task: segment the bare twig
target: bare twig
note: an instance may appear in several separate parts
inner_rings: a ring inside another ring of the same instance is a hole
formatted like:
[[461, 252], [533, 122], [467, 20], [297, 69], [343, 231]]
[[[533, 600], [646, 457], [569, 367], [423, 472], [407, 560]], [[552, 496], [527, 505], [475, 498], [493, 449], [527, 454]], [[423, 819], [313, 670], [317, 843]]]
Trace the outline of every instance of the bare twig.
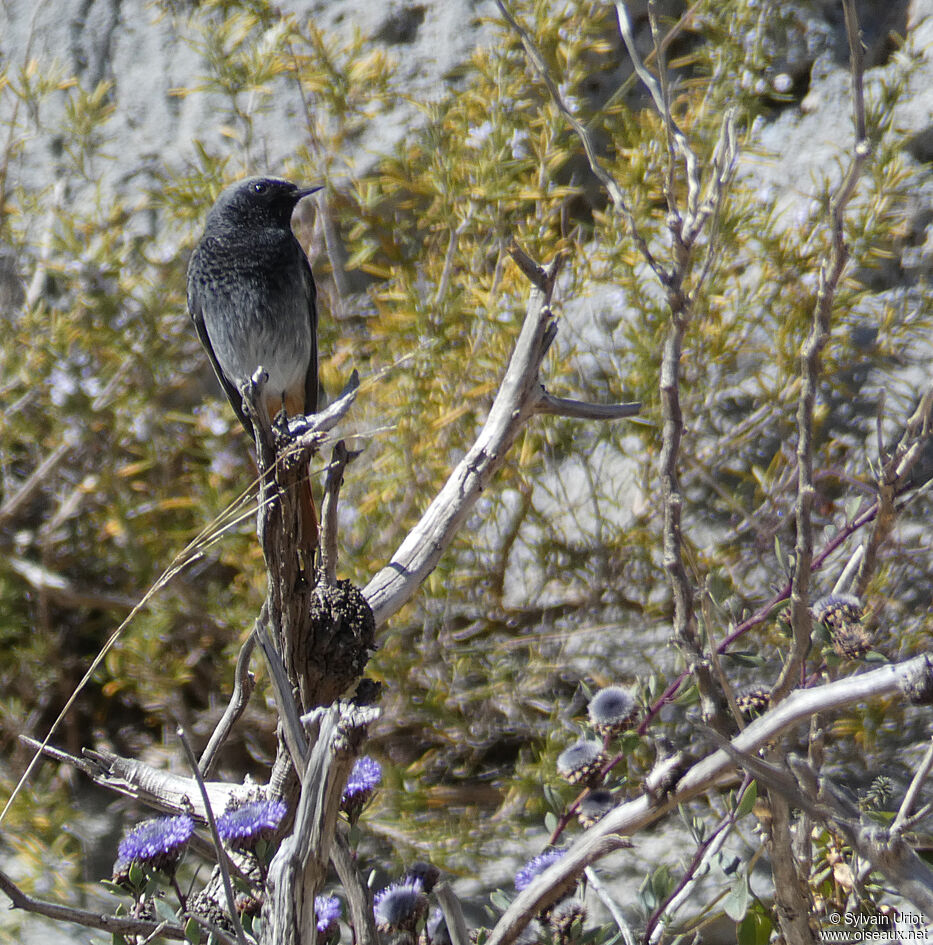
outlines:
[[437, 884], [434, 890], [434, 894], [441, 906], [452, 945], [470, 945], [470, 938], [464, 917], [461, 903], [447, 882]]
[[336, 584], [338, 523], [337, 514], [339, 495], [346, 466], [360, 455], [360, 451], [348, 451], [343, 440], [339, 440], [333, 448], [331, 461], [328, 467], [325, 485], [325, 494], [322, 509], [322, 519], [323, 527], [321, 568], [324, 582], [331, 585]]
[[812, 912], [812, 905], [807, 885], [794, 854], [791, 832], [792, 820], [790, 805], [785, 796], [768, 785], [767, 796], [770, 812], [767, 833], [767, 841], [775, 887], [775, 907], [781, 930], [789, 945], [812, 945], [815, 941], [814, 934], [809, 924], [809, 917]]
[[[772, 694], [773, 701], [780, 701], [799, 681], [811, 643], [812, 622], [809, 610], [809, 583], [813, 544], [812, 511], [815, 493], [813, 482], [813, 432], [814, 410], [821, 368], [821, 354], [830, 336], [830, 322], [837, 288], [849, 258], [849, 251], [844, 238], [844, 214], [871, 150], [865, 136], [864, 101], [858, 96], [854, 104], [858, 111], [855, 122], [857, 137], [851, 162], [830, 203], [831, 243], [829, 254], [820, 267], [818, 292], [810, 333], [801, 350], [801, 388], [797, 412], [797, 450], [798, 484], [795, 511], [796, 534], [794, 570], [791, 595], [791, 615], [792, 639], [790, 652]], [[855, 45], [849, 50], [854, 87], [861, 88], [862, 62], [854, 0], [843, 0], [850, 41]]]
[[41, 487], [47, 484], [50, 478], [59, 465], [67, 458], [75, 447], [75, 443], [67, 437], [53, 449], [21, 484], [14, 494], [8, 496], [0, 507], [0, 528], [15, 517], [32, 499]]
[[471, 216], [469, 213], [455, 229], [451, 231], [442, 272], [434, 298], [435, 307], [440, 305], [447, 293], [453, 269], [453, 264], [459, 240], [471, 221]]
[[[690, 897], [699, 879], [703, 875], [700, 871], [704, 863], [708, 863], [722, 848], [735, 821], [735, 810], [727, 812], [698, 846], [691, 861], [680, 880], [665, 901], [659, 905], [648, 919], [642, 941], [653, 943], [660, 941], [673, 920], [678, 910]], [[743, 788], [747, 790], [751, 778], [746, 778]]]
[[[717, 647], [719, 655], [727, 652], [734, 642], [765, 621], [790, 597], [792, 582], [788, 581], [781, 589], [751, 615], [737, 625], [723, 640]], [[830, 556], [855, 533], [875, 519], [879, 505], [875, 503], [860, 513], [831, 539], [811, 561], [811, 573], [819, 570]], [[649, 709], [638, 729], [639, 734], [643, 734], [659, 711], [673, 699], [690, 673], [689, 668], [681, 672]]]
[[[616, 807], [585, 832], [556, 863], [516, 897], [490, 934], [485, 945], [510, 945], [542, 904], [547, 902], [554, 888], [561, 886], [579, 873], [581, 863], [589, 865], [608, 853], [601, 843], [610, 836], [621, 834], [630, 835], [661, 818], [679, 805], [723, 782], [734, 778], [735, 759], [722, 748], [698, 761], [671, 786], [672, 775], [676, 775], [678, 759], [666, 759], [646, 778], [646, 789], [640, 796]], [[916, 688], [920, 679], [929, 684], [933, 675], [933, 666], [926, 655], [822, 686], [793, 692], [784, 701], [751, 723], [731, 741], [732, 747], [749, 755], [816, 713], [827, 713], [858, 702], [904, 696], [905, 690]]]
[[349, 915], [354, 934], [355, 945], [378, 945], [379, 940], [375, 925], [371, 891], [363, 879], [349, 846], [344, 830], [338, 829], [335, 834], [331, 855], [331, 859], [347, 898]]
[[69, 906], [64, 906], [38, 899], [23, 892], [7, 874], [0, 870], [0, 889], [9, 897], [12, 908], [20, 909], [58, 921], [67, 922], [104, 931], [117, 935], [135, 936], [140, 935], [150, 935], [156, 932], [168, 939], [186, 941], [185, 930], [181, 925], [124, 916], [97, 913]]
[[554, 81], [541, 54], [527, 31], [516, 21], [502, 0], [495, 0], [503, 16], [520, 38], [529, 58], [558, 108], [568, 122], [583, 146], [591, 170], [606, 190], [616, 210], [620, 212], [628, 228], [637, 249], [662, 283], [666, 283], [668, 276], [660, 262], [655, 258], [641, 234], [621, 187], [600, 161], [595, 145], [587, 129], [573, 113], [564, 100], [557, 85]]
[[473, 445], [452, 473], [419, 522], [402, 543], [388, 564], [374, 576], [363, 592], [371, 606], [378, 627], [407, 602], [435, 566], [483, 490], [503, 462], [508, 450], [526, 421], [536, 413], [545, 395], [538, 376], [541, 363], [556, 333], [550, 302], [560, 262], [560, 256], [542, 268], [516, 245], [511, 250], [512, 257], [532, 283], [525, 319], [501, 384], [485, 423]]
[[273, 691], [284, 737], [292, 762], [299, 776], [303, 775], [307, 765], [309, 749], [305, 735], [300, 722], [299, 713], [282, 659], [270, 638], [267, 628], [267, 606], [264, 605], [253, 631], [265, 656], [273, 685]]
[[586, 843], [579, 842], [570, 847], [563, 856], [539, 875], [519, 893], [497, 923], [486, 940], [486, 945], [510, 945], [533, 918], [560, 898], [574, 886], [587, 867], [614, 851], [628, 845], [627, 838], [611, 833], [601, 832], [600, 837], [590, 836], [592, 829], [585, 834]]
[[892, 452], [888, 456], [882, 444], [879, 448], [880, 471], [877, 480], [879, 514], [876, 518], [871, 533], [861, 547], [862, 555], [856, 580], [856, 593], [863, 594], [875, 571], [879, 551], [892, 530], [896, 516], [894, 504], [895, 498], [903, 490], [911, 471], [919, 460], [926, 442], [933, 433], [933, 386], [926, 390], [916, 408], [906, 423], [903, 434]]
[[[858, 811], [828, 779], [821, 779], [819, 798], [813, 798], [811, 790], [801, 787], [789, 772], [763, 760], [753, 753], [739, 748], [715, 733], [709, 734], [732, 759], [767, 788], [772, 802], [772, 817], [793, 805], [821, 823], [830, 825], [843, 834], [855, 850], [891, 881], [900, 895], [928, 914], [933, 910], [933, 870], [898, 836], [873, 824], [863, 826], [857, 819]], [[802, 917], [796, 914], [789, 917], [800, 934], [794, 938], [799, 941], [812, 940], [812, 932], [804, 931], [800, 922], [808, 917], [805, 911]], [[780, 826], [783, 834], [790, 835], [789, 823]], [[778, 900], [778, 915], [782, 916], [782, 903]], [[778, 796], [782, 802], [779, 806], [773, 802]]]
[[198, 762], [183, 728], [179, 723], [176, 729], [176, 733], [182, 746], [202, 798], [206, 819], [214, 845], [227, 905], [228, 917], [234, 927], [238, 945], [248, 945], [236, 908], [232, 883], [227, 865], [225, 852], [217, 830], [217, 826], [206, 785], [199, 768]]
[[636, 939], [620, 908], [613, 898], [593, 867], [589, 866], [583, 871], [587, 880], [607, 909], [615, 922], [626, 945], [636, 945]]
[[[187, 813], [206, 822], [206, 813], [201, 804], [197, 787], [193, 779], [158, 769], [136, 759], [126, 758], [105, 750], [84, 749], [80, 758], [26, 736], [20, 736], [20, 740], [36, 752], [36, 757], [44, 756], [73, 767], [104, 788], [134, 799], [153, 809], [174, 814]], [[231, 798], [245, 793], [244, 787], [223, 782], [211, 781], [205, 783], [214, 809], [224, 809]]]
[[933, 769], [933, 742], [931, 742], [905, 794], [904, 798], [896, 816], [890, 828], [891, 835], [898, 838], [903, 831], [904, 827], [919, 796], [924, 783]]
[[642, 404], [638, 402], [611, 404], [598, 404], [557, 397], [545, 391], [535, 409], [536, 413], [562, 416], [570, 418], [593, 420], [614, 420], [636, 416], [640, 411]]
[[313, 905], [315, 896], [324, 880], [332, 848], [341, 798], [352, 763], [368, 724], [379, 715], [376, 707], [360, 707], [338, 702], [327, 709], [317, 709], [302, 720], [310, 723], [314, 744], [301, 783], [301, 792], [292, 833], [281, 844], [269, 867], [266, 902], [263, 911], [264, 941], [278, 945], [295, 944], [314, 945], [316, 938], [316, 919]]
[[256, 644], [255, 632], [251, 632], [242, 646], [238, 655], [234, 676], [234, 686], [228, 705], [200, 757], [198, 766], [202, 776], [206, 779], [211, 777], [216, 766], [220, 752], [234, 726], [247, 706], [256, 682], [249, 668], [250, 659]]

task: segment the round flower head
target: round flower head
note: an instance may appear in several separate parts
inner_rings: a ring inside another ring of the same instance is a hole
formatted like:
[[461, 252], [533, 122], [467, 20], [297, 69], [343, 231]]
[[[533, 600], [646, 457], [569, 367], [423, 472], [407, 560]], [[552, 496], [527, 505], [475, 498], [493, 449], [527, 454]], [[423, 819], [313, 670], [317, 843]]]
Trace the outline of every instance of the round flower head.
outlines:
[[536, 856], [517, 872], [515, 878], [515, 889], [520, 892], [530, 885], [532, 881], [554, 863], [563, 857], [566, 851], [558, 848], [552, 848]]
[[230, 849], [242, 852], [254, 850], [261, 841], [270, 840], [287, 812], [287, 806], [284, 801], [276, 799], [252, 801], [232, 807], [217, 819], [217, 828], [220, 838]]
[[858, 622], [833, 629], [831, 633], [833, 648], [838, 655], [844, 658], [853, 660], [861, 658], [871, 649], [872, 641], [871, 635], [867, 629]]
[[326, 940], [334, 936], [339, 930], [338, 922], [341, 916], [341, 907], [340, 902], [336, 897], [319, 895], [315, 898], [314, 905], [318, 935], [320, 940]]
[[820, 598], [811, 605], [811, 612], [814, 618], [825, 625], [831, 632], [835, 628], [859, 622], [864, 614], [864, 606], [859, 598], [850, 594], [830, 594]]
[[627, 689], [615, 685], [599, 690], [589, 703], [588, 712], [590, 723], [599, 734], [605, 737], [623, 731], [631, 726], [637, 715], [637, 703], [632, 693]]
[[382, 777], [382, 767], [375, 759], [365, 756], [356, 761], [350, 775], [342, 796], [341, 807], [347, 814], [351, 822], [355, 821], [381, 781]]
[[374, 911], [377, 927], [382, 932], [406, 931], [414, 934], [417, 924], [427, 911], [428, 901], [419, 882], [401, 882], [388, 886], [374, 896]]
[[609, 812], [615, 806], [614, 798], [611, 792], [603, 789], [591, 791], [581, 802], [578, 811], [578, 819], [581, 825], [585, 829], [589, 828]]
[[193, 833], [194, 825], [192, 820], [187, 814], [150, 819], [141, 823], [131, 830], [120, 842], [118, 849], [118, 865], [128, 873], [129, 867], [134, 863], [171, 873], [182, 856]]
[[255, 896], [242, 892], [236, 895], [234, 903], [236, 911], [240, 916], [247, 917], [252, 917], [260, 915], [263, 904], [263, 900]]
[[586, 917], [586, 909], [582, 902], [575, 900], [570, 900], [557, 905], [548, 913], [547, 920], [557, 936], [559, 942], [567, 942], [572, 940], [572, 927], [575, 921], [579, 921], [581, 926]]
[[830, 594], [814, 602], [810, 610], [814, 618], [825, 625], [829, 632], [835, 652], [843, 658], [856, 659], [862, 656], [871, 648], [871, 635], [861, 623], [864, 613], [864, 606], [859, 598], [850, 594]]
[[598, 771], [604, 760], [602, 745], [594, 740], [580, 740], [563, 751], [558, 757], [556, 765], [558, 773], [572, 784], [587, 780]]
[[759, 685], [753, 685], [740, 690], [736, 695], [736, 705], [741, 713], [748, 716], [755, 715], [767, 709], [770, 704], [770, 692], [767, 687]]

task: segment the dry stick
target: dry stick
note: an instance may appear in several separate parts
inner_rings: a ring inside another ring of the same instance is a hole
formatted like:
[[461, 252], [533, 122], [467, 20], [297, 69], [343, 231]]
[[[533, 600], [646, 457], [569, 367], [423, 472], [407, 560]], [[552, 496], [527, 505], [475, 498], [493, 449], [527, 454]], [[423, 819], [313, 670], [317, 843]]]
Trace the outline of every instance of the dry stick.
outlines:
[[[683, 339], [692, 314], [691, 298], [683, 288], [690, 264], [693, 246], [711, 210], [700, 210], [701, 179], [697, 159], [686, 137], [677, 126], [671, 114], [666, 73], [653, 1], [649, 3], [649, 16], [659, 67], [660, 81], [656, 81], [640, 60], [624, 4], [615, 4], [620, 31], [636, 72], [649, 90], [665, 125], [668, 149], [667, 181], [665, 187], [669, 210], [668, 228], [671, 235], [674, 259], [664, 286], [670, 311], [670, 324], [663, 348], [660, 375], [660, 396], [662, 411], [662, 444], [659, 464], [663, 503], [663, 563], [671, 584], [674, 607], [673, 630], [675, 637], [692, 662], [701, 699], [704, 718], [726, 731], [725, 721], [719, 718], [714, 682], [698, 633], [692, 588], [683, 559], [682, 516], [684, 499], [678, 476], [680, 449], [684, 428], [679, 385]], [[686, 212], [677, 205], [674, 183], [677, 154], [684, 160], [687, 186]], [[717, 168], [711, 186], [728, 181]], [[730, 138], [724, 129], [721, 142]], [[717, 204], [723, 195], [720, 188]]]
[[[156, 921], [117, 915], [103, 914], [68, 906], [64, 906], [36, 898], [23, 892], [7, 874], [0, 870], [0, 890], [10, 898], [11, 908], [22, 910], [61, 922], [67, 922], [108, 932], [114, 935], [150, 935], [158, 930], [161, 935], [173, 940], [186, 941], [185, 930], [180, 925], [168, 924]], [[224, 936], [224, 940], [231, 941]]]
[[347, 465], [360, 455], [360, 451], [348, 451], [343, 440], [339, 440], [333, 448], [331, 461], [327, 470], [324, 500], [322, 506], [322, 517], [323, 525], [321, 569], [324, 583], [332, 586], [336, 584], [338, 525], [337, 514], [339, 495], [343, 482], [343, 476]]
[[237, 942], [241, 945], [248, 945], [236, 908], [233, 888], [226, 860], [226, 855], [217, 828], [207, 789], [192, 748], [182, 725], [178, 723], [176, 732], [197, 784], [203, 801], [207, 822], [214, 844], [228, 910], [228, 917], [234, 926]]
[[578, 137], [584, 149], [591, 170], [606, 190], [614, 206], [622, 215], [638, 250], [662, 284], [666, 284], [669, 274], [651, 252], [636, 223], [632, 212], [618, 183], [601, 163], [594, 143], [588, 131], [567, 105], [551, 75], [543, 58], [528, 32], [513, 17], [502, 0], [496, 0], [497, 5], [509, 25], [519, 37], [535, 69], [555, 103]]
[[890, 828], [891, 835], [897, 837], [901, 835], [922, 788], [923, 784], [933, 769], [933, 742], [931, 742], [906, 793], [896, 816]]
[[861, 547], [863, 554], [855, 584], [856, 594], [863, 595], [874, 573], [878, 552], [892, 529], [896, 516], [894, 506], [895, 497], [910, 472], [920, 458], [923, 446], [933, 432], [933, 387], [929, 387], [924, 394], [914, 412], [908, 420], [903, 433], [891, 456], [886, 459], [879, 432], [879, 461], [882, 467], [878, 477], [879, 512], [870, 536]]
[[655, 943], [659, 941], [679, 909], [690, 896], [698, 881], [698, 873], [703, 864], [709, 861], [722, 847], [729, 835], [730, 829], [734, 824], [739, 801], [751, 782], [751, 778], [746, 776], [744, 784], [736, 796], [737, 804], [735, 809], [726, 813], [708, 835], [698, 846], [690, 863], [680, 880], [667, 898], [656, 909], [649, 918], [642, 938], [643, 942]]
[[796, 532], [795, 563], [791, 595], [791, 611], [792, 641], [790, 654], [772, 694], [773, 701], [781, 701], [799, 681], [811, 641], [812, 623], [809, 611], [809, 580], [813, 546], [812, 510], [815, 493], [813, 483], [813, 418], [821, 365], [820, 355], [830, 337], [830, 323], [836, 291], [849, 257], [843, 231], [844, 213], [871, 151], [870, 144], [865, 138], [864, 102], [861, 95], [862, 75], [862, 57], [858, 26], [853, 0], [843, 0], [849, 40], [854, 99], [856, 138], [852, 163], [830, 202], [832, 244], [829, 257], [820, 267], [818, 292], [810, 333], [801, 351], [801, 389], [797, 414], [798, 440], [797, 446], [798, 494], [795, 512]]
[[463, 914], [461, 903], [447, 882], [444, 882], [435, 887], [434, 892], [442, 910], [452, 945], [470, 945], [470, 937]]
[[[552, 897], [554, 888], [561, 888], [581, 871], [581, 863], [592, 864], [610, 851], [600, 846], [604, 840], [618, 834], [633, 834], [644, 827], [659, 820], [679, 805], [733, 777], [736, 765], [735, 760], [721, 748], [697, 762], [670, 787], [671, 778], [679, 763], [677, 759], [665, 759], [649, 775], [642, 795], [613, 809], [572, 844], [566, 854], [516, 897], [493, 929], [484, 945], [511, 945], [528, 923]], [[749, 724], [731, 743], [739, 752], [752, 753], [816, 713], [830, 712], [858, 702], [904, 696], [906, 690], [916, 691], [933, 683], [933, 664], [925, 654], [910, 660], [814, 688], [794, 692], [780, 704]], [[879, 865], [900, 882], [914, 861], [908, 852], [898, 848], [899, 859], [885, 858], [872, 851]]]
[[[751, 615], [736, 626], [717, 647], [719, 654], [725, 653], [734, 642], [752, 629], [765, 621], [774, 611], [780, 605], [790, 597], [792, 583], [788, 581], [782, 589]], [[878, 511], [878, 504], [876, 503], [862, 512], [829, 541], [811, 563], [811, 571], [816, 571], [825, 563], [826, 559], [856, 532], [874, 519]], [[690, 674], [688, 670], [683, 670], [649, 709], [644, 719], [637, 729], [638, 733], [643, 735], [658, 712], [675, 697], [681, 686]]]
[[34, 470], [22, 483], [13, 495], [7, 497], [0, 507], [0, 528], [15, 517], [32, 499], [39, 490], [46, 485], [57, 467], [66, 459], [75, 447], [75, 443], [69, 437], [65, 437], [39, 464]]
[[331, 860], [347, 898], [350, 922], [354, 933], [354, 945], [378, 945], [379, 939], [376, 931], [371, 891], [363, 879], [347, 840], [345, 831], [338, 829], [335, 834], [331, 855]]
[[262, 941], [271, 945], [314, 945], [316, 937], [316, 919], [313, 905], [315, 896], [324, 881], [336, 831], [340, 801], [358, 745], [365, 735], [366, 727], [379, 716], [379, 708], [355, 706], [338, 701], [326, 709], [318, 708], [301, 719], [311, 728], [314, 745], [301, 780], [301, 789], [292, 833], [283, 840], [269, 867], [266, 904], [264, 908]]
[[[546, 267], [539, 266], [515, 244], [510, 250], [511, 257], [532, 282], [525, 318], [504, 376], [485, 422], [475, 441], [416, 525], [393, 555], [389, 563], [373, 577], [363, 592], [373, 611], [377, 628], [381, 626], [410, 599], [433, 569], [484, 489], [503, 462], [511, 445], [526, 422], [546, 403], [548, 409], [562, 402], [556, 398], [549, 398], [539, 379], [540, 364], [557, 334], [550, 302], [561, 260], [559, 255]], [[615, 415], [628, 415], [635, 409], [634, 404], [616, 405]], [[599, 412], [595, 406], [571, 402], [575, 411]]]
[[211, 777], [216, 767], [220, 752], [234, 726], [247, 706], [256, 682], [249, 670], [249, 663], [256, 644], [255, 632], [250, 632], [238, 655], [235, 669], [233, 690], [228, 705], [201, 755], [198, 764], [202, 777], [206, 779]]
[[620, 908], [604, 885], [593, 867], [588, 866], [584, 871], [587, 880], [607, 909], [615, 922], [626, 945], [636, 945], [636, 940]]
[[302, 727], [296, 702], [281, 657], [268, 632], [268, 604], [265, 602], [255, 623], [253, 633], [260, 645], [266, 659], [273, 685], [273, 693], [286, 745], [293, 765], [299, 776], [303, 776], [307, 765], [310, 750]]
[[[933, 910], [933, 869], [920, 858], [902, 838], [887, 831], [879, 830], [875, 824], [862, 824], [858, 810], [836, 786], [827, 780], [820, 782], [819, 797], [814, 797], [816, 782], [815, 772], [807, 772], [801, 783], [783, 767], [768, 763], [755, 754], [744, 750], [711, 731], [711, 736], [734, 761], [768, 788], [769, 797], [781, 796], [788, 810], [793, 806], [844, 835], [853, 849], [889, 880], [901, 896], [928, 914]], [[799, 778], [803, 771], [798, 765], [794, 772]], [[928, 675], [931, 664], [924, 657]]]
[[[814, 411], [821, 370], [821, 354], [830, 337], [831, 316], [837, 288], [849, 257], [843, 230], [844, 214], [871, 149], [865, 137], [864, 103], [861, 93], [862, 58], [859, 34], [853, 0], [843, 0], [850, 45], [856, 138], [853, 159], [830, 204], [831, 235], [832, 241], [829, 258], [821, 264], [817, 297], [811, 329], [801, 353], [801, 387], [797, 413], [797, 499], [795, 505], [796, 542], [790, 613], [792, 636], [790, 652], [771, 695], [773, 703], [780, 702], [801, 682], [812, 636], [812, 620], [809, 608], [809, 585], [813, 552], [812, 512], [815, 495], [813, 480], [813, 459]], [[791, 805], [785, 795], [769, 790], [771, 817], [769, 835], [777, 914], [780, 926], [789, 945], [808, 945], [815, 940], [809, 924], [810, 894], [793, 849]]]

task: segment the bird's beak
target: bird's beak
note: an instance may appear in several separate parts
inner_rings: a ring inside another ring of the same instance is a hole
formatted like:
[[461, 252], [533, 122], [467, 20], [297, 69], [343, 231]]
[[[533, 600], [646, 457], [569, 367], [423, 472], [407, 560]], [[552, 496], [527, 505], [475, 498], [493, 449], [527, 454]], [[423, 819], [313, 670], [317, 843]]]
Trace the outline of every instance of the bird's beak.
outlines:
[[324, 189], [323, 185], [317, 185], [312, 187], [298, 190], [296, 196], [298, 201], [319, 191]]

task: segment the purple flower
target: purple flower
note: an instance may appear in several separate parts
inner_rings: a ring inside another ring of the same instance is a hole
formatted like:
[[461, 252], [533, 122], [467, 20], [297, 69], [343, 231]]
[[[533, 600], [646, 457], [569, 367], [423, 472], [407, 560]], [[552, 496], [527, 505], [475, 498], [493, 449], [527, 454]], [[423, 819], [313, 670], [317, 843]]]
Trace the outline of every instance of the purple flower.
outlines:
[[395, 883], [381, 890], [374, 896], [374, 912], [378, 930], [383, 932], [404, 931], [414, 932], [416, 925], [426, 912], [428, 903], [421, 883], [416, 881]]
[[180, 859], [194, 830], [194, 824], [191, 818], [186, 814], [151, 819], [138, 824], [120, 841], [118, 849], [118, 863], [128, 868], [134, 862], [157, 870], [172, 871]]
[[217, 819], [218, 834], [229, 848], [243, 852], [255, 849], [260, 840], [270, 840], [287, 811], [287, 806], [284, 801], [278, 799], [252, 801], [230, 809]]
[[341, 806], [353, 823], [382, 780], [382, 767], [375, 759], [365, 756], [356, 761], [348, 780], [342, 796]]
[[566, 851], [562, 849], [549, 849], [536, 856], [517, 872], [515, 878], [515, 887], [517, 891], [522, 891], [540, 874], [553, 864], [563, 857]]
[[340, 902], [336, 897], [319, 895], [315, 898], [314, 905], [318, 934], [322, 939], [326, 939], [337, 931], [342, 910]]

